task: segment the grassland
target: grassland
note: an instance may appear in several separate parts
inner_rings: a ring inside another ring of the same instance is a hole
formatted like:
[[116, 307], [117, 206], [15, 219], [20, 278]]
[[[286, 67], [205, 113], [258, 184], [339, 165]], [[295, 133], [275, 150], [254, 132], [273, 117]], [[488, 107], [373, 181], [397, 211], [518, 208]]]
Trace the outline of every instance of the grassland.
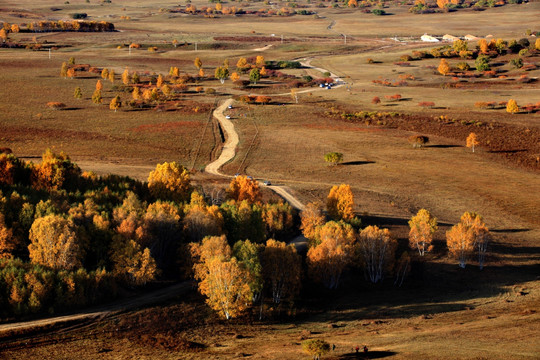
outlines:
[[[0, 358], [72, 358], [75, 352], [82, 359], [108, 358], [263, 359], [302, 359], [301, 339], [322, 338], [338, 346], [326, 359], [357, 358], [350, 348], [366, 343], [373, 352], [370, 358], [409, 359], [533, 359], [538, 357], [540, 287], [538, 283], [540, 223], [538, 216], [540, 180], [538, 176], [540, 113], [508, 115], [504, 110], [480, 110], [473, 105], [478, 101], [504, 101], [515, 98], [520, 105], [540, 101], [538, 81], [520, 85], [516, 80], [523, 73], [506, 65], [499, 66], [508, 79], [470, 79], [465, 88], [442, 87], [453, 81], [436, 73], [438, 58], [412, 62], [409, 67], [395, 65], [401, 55], [435, 46], [415, 41], [424, 33], [487, 36], [509, 40], [526, 37], [526, 29], [538, 30], [539, 2], [499, 7], [481, 12], [467, 11], [442, 14], [414, 15], [394, 5], [385, 10], [393, 15], [380, 17], [348, 9], [319, 8], [305, 4], [319, 15], [285, 17], [223, 16], [214, 19], [161, 11], [176, 8], [179, 2], [114, 1], [110, 4], [76, 1], [64, 5], [54, 1], [24, 1], [2, 3], [1, 19], [11, 23], [67, 18], [74, 12], [87, 12], [92, 20], [114, 22], [117, 33], [18, 33], [11, 38], [24, 43], [32, 42], [32, 36], [59, 47], [48, 60], [48, 52], [0, 48], [0, 147], [10, 147], [18, 157], [36, 158], [48, 147], [65, 151], [86, 170], [119, 173], [144, 179], [157, 162], [178, 161], [199, 170], [217, 155], [222, 142], [216, 124], [208, 119], [216, 97], [190, 91], [182, 96], [182, 108], [177, 111], [138, 111], [126, 107], [115, 113], [105, 105], [119, 92], [125, 101], [131, 96], [104, 82], [104, 105], [96, 105], [89, 101], [99, 75], [80, 76], [72, 80], [59, 78], [60, 64], [73, 55], [78, 63], [114, 69], [118, 76], [126, 66], [132, 71], [167, 74], [171, 65], [195, 74], [194, 57], [200, 57], [208, 74], [227, 57], [233, 66], [238, 58], [262, 55], [268, 60], [312, 59], [311, 64], [339, 74], [348, 84], [334, 90], [301, 89], [299, 104], [294, 104], [285, 85], [261, 82], [260, 87], [242, 90], [208, 79], [201, 85], [217, 89], [218, 100], [242, 93], [264, 92], [273, 98], [271, 106], [236, 104], [230, 113], [240, 136], [238, 156], [223, 169], [230, 174], [240, 172], [290, 187], [302, 201], [323, 201], [332, 184], [351, 183], [362, 221], [390, 228], [403, 249], [406, 243], [408, 218], [420, 208], [428, 208], [441, 222], [434, 249], [426, 261], [422, 277], [416, 274], [401, 288], [394, 288], [391, 281], [376, 287], [353, 281], [362, 275], [351, 272], [337, 293], [317, 292], [314, 284], [306, 284], [295, 315], [259, 322], [255, 316], [229, 322], [218, 320], [194, 291], [154, 307], [116, 314], [105, 319], [3, 342]], [[495, 235], [488, 266], [481, 272], [471, 265], [461, 272], [444, 250], [444, 233], [465, 210], [480, 212]], [[331, 115], [332, 107], [338, 112], [376, 111], [401, 113], [403, 117], [385, 124], [345, 121]], [[467, 133], [477, 130], [490, 134], [512, 134], [509, 142], [482, 144], [475, 154], [464, 146]], [[404, 87], [384, 87], [371, 82], [377, 79], [397, 80], [401, 74], [416, 77]], [[345, 155], [345, 165], [329, 168], [323, 161], [324, 153], [337, 150]], [[419, 133], [430, 136], [430, 146], [413, 150], [406, 137]], [[195, 180], [204, 185], [218, 186], [223, 180], [196, 173]], [[52, 111], [44, 105], [51, 100], [64, 102], [69, 110]], [[289, 74], [323, 77], [317, 70], [286, 70]], [[286, 41], [261, 42], [246, 37], [272, 36]], [[453, 126], [440, 125], [433, 119], [443, 117], [456, 120]], [[244, 9], [271, 7], [260, 3], [241, 3]], [[420, 101], [432, 101], [437, 106], [428, 110], [417, 106]], [[384, 95], [402, 94], [403, 101], [389, 102]], [[82, 100], [72, 98], [76, 85], [84, 91]], [[125, 44], [142, 43], [143, 49], [128, 50]], [[531, 79], [540, 77], [539, 69], [526, 72]], [[370, 102], [375, 95], [384, 100], [377, 106]], [[497, 60], [506, 63], [516, 55], [505, 55]], [[538, 54], [526, 58], [540, 66]], [[213, 4], [195, 0], [197, 8]], [[181, 42], [177, 49], [170, 45], [173, 38]], [[151, 45], [159, 47], [156, 53], [144, 49]], [[237, 40], [214, 40], [221, 35]], [[272, 7], [279, 8], [287, 4], [279, 1]], [[252, 51], [271, 44], [264, 52]]]

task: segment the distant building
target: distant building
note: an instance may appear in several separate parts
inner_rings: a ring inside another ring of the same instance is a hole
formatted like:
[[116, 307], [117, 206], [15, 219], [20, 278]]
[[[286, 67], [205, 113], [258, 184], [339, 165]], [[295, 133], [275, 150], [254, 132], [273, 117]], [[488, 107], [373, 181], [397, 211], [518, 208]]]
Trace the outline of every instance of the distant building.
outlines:
[[426, 34], [425, 34], [421, 36], [421, 40], [425, 42], [438, 42], [440, 41], [436, 38]]
[[445, 41], [452, 42], [457, 41], [455, 40], [460, 40], [460, 38], [449, 34], [445, 34], [442, 39]]
[[472, 41], [480, 40], [481, 39], [473, 35], [469, 34], [468, 34], [464, 36], [465, 40]]

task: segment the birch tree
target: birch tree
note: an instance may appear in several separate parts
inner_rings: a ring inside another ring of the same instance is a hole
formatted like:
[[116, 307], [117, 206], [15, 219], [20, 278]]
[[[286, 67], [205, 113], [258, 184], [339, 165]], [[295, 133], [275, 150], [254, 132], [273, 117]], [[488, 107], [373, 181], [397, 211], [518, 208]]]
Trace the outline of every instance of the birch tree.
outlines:
[[383, 280], [385, 273], [392, 268], [394, 259], [394, 253], [397, 243], [391, 236], [389, 229], [380, 229], [376, 226], [368, 226], [359, 233], [358, 240], [358, 248], [365, 272], [366, 276], [371, 282], [376, 283]]

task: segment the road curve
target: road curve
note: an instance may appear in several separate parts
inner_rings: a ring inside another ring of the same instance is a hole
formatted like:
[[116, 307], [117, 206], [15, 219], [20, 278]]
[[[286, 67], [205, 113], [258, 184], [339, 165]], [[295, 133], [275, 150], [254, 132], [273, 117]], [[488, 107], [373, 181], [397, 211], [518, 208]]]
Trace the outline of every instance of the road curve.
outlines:
[[234, 124], [224, 115], [224, 111], [233, 103], [233, 99], [231, 97], [213, 111], [213, 115], [219, 122], [225, 135], [226, 140], [219, 158], [206, 166], [205, 171], [211, 174], [219, 176], [228, 176], [221, 173], [219, 170], [222, 166], [234, 158], [236, 152], [236, 148], [239, 142], [239, 138], [234, 128]]

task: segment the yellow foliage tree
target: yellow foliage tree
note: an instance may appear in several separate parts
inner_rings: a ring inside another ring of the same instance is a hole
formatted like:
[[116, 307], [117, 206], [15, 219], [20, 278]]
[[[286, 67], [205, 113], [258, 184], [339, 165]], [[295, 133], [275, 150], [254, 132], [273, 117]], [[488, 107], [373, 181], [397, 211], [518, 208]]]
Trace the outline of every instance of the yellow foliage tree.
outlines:
[[474, 154], [475, 150], [475, 146], [479, 144], [476, 134], [473, 132], [471, 132], [467, 138], [466, 141], [466, 145], [468, 148], [472, 148], [472, 151]]
[[156, 84], [157, 88], [161, 88], [163, 85], [163, 78], [161, 74], [158, 75], [160, 76], [158, 76]]
[[102, 80], [98, 80], [96, 84], [96, 90], [101, 90], [103, 89], [103, 85], [101, 81]]
[[445, 76], [450, 72], [450, 67], [446, 59], [442, 58], [438, 67], [438, 69], [439, 73]]
[[303, 234], [310, 242], [315, 244], [320, 241], [319, 232], [320, 228], [325, 222], [325, 218], [321, 204], [317, 203], [310, 202], [306, 206], [300, 215], [301, 219], [301, 229]]
[[410, 228], [409, 237], [409, 246], [413, 249], [417, 249], [420, 256], [424, 256], [426, 251], [431, 251], [432, 247], [431, 244], [434, 232], [438, 229], [437, 223], [437, 219], [431, 215], [429, 211], [421, 208], [416, 215], [412, 217], [408, 223]]
[[138, 87], [134, 87], [132, 92], [132, 96], [133, 100], [140, 100], [141, 98], [140, 88]]
[[241, 71], [248, 67], [247, 61], [246, 58], [241, 57], [237, 62], [237, 64], [236, 66], [239, 71]]
[[480, 39], [478, 43], [478, 46], [481, 53], [485, 54], [489, 52], [489, 44], [486, 39]]
[[144, 285], [150, 281], [154, 280], [158, 273], [158, 270], [155, 261], [151, 255], [149, 248], [143, 248], [136, 241], [117, 236], [113, 242], [111, 258], [114, 264], [114, 273], [125, 280], [128, 284], [137, 286]]
[[103, 68], [102, 72], [101, 70], [101, 75], [102, 79], [107, 80], [109, 77], [109, 72], [107, 68]]
[[240, 202], [246, 200], [251, 203], [259, 202], [262, 198], [262, 196], [259, 185], [257, 181], [245, 176], [240, 175], [234, 178], [231, 182], [227, 191], [230, 198], [236, 201]]
[[175, 162], [165, 162], [156, 166], [156, 169], [149, 174], [148, 183], [148, 188], [153, 196], [167, 200], [172, 200], [178, 202], [188, 201], [191, 191], [190, 176], [188, 170]]
[[354, 197], [350, 186], [345, 184], [340, 184], [342, 185], [332, 187], [327, 198], [327, 208], [328, 214], [331, 218], [336, 220], [351, 221], [354, 217]]
[[77, 187], [79, 178], [81, 171], [77, 165], [71, 162], [70, 158], [65, 153], [55, 154], [48, 148], [42, 156], [42, 163], [33, 166], [31, 177], [31, 184], [37, 189], [56, 190], [64, 188], [68, 188], [72, 189]]
[[507, 104], [506, 109], [507, 112], [513, 114], [519, 112], [519, 108], [516, 101], [512, 99], [510, 99]]
[[364, 267], [364, 271], [371, 282], [376, 283], [380, 281], [384, 278], [385, 273], [392, 269], [394, 261], [394, 253], [398, 243], [392, 237], [388, 229], [380, 229], [376, 226], [368, 226], [359, 233], [358, 240], [358, 248], [361, 260]]
[[278, 305], [284, 299], [292, 297], [297, 294], [300, 289], [302, 264], [300, 256], [297, 253], [294, 245], [281, 242], [271, 239], [266, 242], [266, 246], [262, 253], [262, 262], [264, 283], [271, 290], [273, 302]]
[[460, 222], [470, 229], [469, 230], [472, 234], [474, 248], [478, 251], [478, 262], [481, 271], [483, 269], [488, 246], [491, 236], [488, 228], [483, 220], [482, 216], [473, 212], [466, 212], [461, 216]]
[[67, 62], [63, 62], [61, 67], [60, 76], [64, 78], [67, 78], [68, 65]]
[[16, 244], [15, 239], [13, 236], [13, 231], [6, 226], [4, 219], [4, 215], [0, 212], [0, 259], [13, 258], [13, 252], [16, 248]]
[[459, 262], [459, 266], [464, 269], [466, 264], [467, 259], [473, 250], [474, 248], [474, 242], [473, 233], [467, 225], [461, 222], [453, 226], [450, 230], [446, 232], [446, 240], [448, 249], [451, 255], [457, 258]]
[[355, 235], [352, 226], [341, 221], [339, 222], [330, 221], [321, 227], [319, 232], [320, 240], [319, 244], [310, 248], [307, 255], [308, 268], [311, 275], [323, 283], [323, 285], [330, 289], [334, 289], [338, 287], [342, 272], [353, 261], [353, 246], [355, 242]]
[[129, 85], [131, 81], [131, 78], [129, 74], [129, 70], [126, 68], [122, 74], [122, 81], [124, 85]]
[[191, 249], [194, 265], [195, 279], [199, 281], [199, 292], [207, 297], [207, 304], [227, 319], [238, 316], [249, 306], [252, 297], [252, 293], [248, 283], [249, 275], [247, 271], [241, 267], [236, 259], [231, 257], [231, 251], [230, 247], [227, 243], [225, 236], [219, 237], [208, 237], [203, 240], [201, 244], [192, 244]]
[[264, 57], [265, 56], [260, 55], [256, 57], [256, 63], [255, 63], [257, 67], [261, 68], [262, 67], [266, 64]]
[[75, 70], [73, 68], [69, 68], [67, 71], [67, 77], [70, 77], [68, 78], [73, 79], [76, 75]]
[[31, 262], [57, 269], [70, 270], [80, 267], [83, 251], [79, 246], [74, 223], [58, 215], [47, 215], [47, 216], [36, 219], [30, 228], [29, 238], [32, 243], [28, 246]]
[[449, 4], [449, 0], [437, 0], [437, 6], [442, 9], [447, 8], [445, 7]]
[[114, 83], [115, 79], [115, 74], [114, 70], [110, 70], [109, 73], [108, 78], [111, 83]]
[[224, 223], [223, 216], [216, 205], [208, 206], [205, 202], [201, 195], [194, 191], [191, 195], [191, 201], [189, 205], [184, 208], [185, 216], [183, 220], [183, 227], [187, 238], [192, 242], [199, 242], [207, 236], [216, 236], [221, 234]]
[[198, 56], [196, 59], [195, 57], [194, 64], [197, 69], [200, 69], [202, 66], [202, 62]]
[[122, 102], [120, 100], [120, 96], [116, 95], [111, 101], [109, 107], [110, 109], [115, 111], [116, 112], [122, 106]]
[[261, 77], [263, 77], [267, 75], [267, 71], [265, 67], [266, 66], [262, 66], [260, 72]]

